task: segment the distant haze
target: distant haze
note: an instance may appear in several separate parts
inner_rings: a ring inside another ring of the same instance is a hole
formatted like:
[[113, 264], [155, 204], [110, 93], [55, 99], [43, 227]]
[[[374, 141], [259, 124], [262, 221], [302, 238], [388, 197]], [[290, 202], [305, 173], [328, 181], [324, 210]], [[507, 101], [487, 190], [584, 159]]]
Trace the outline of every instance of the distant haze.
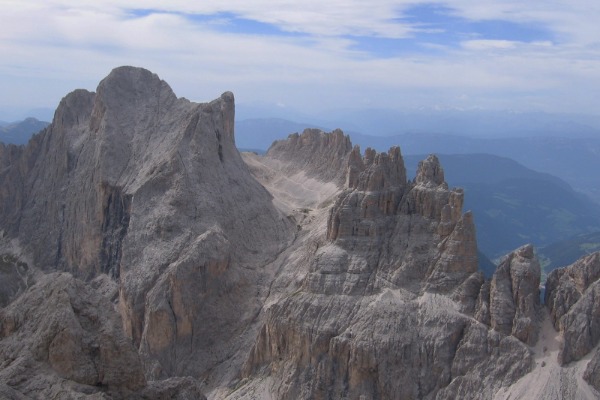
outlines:
[[[444, 133], [427, 132], [426, 130], [389, 135], [395, 129], [402, 133], [403, 125], [390, 123], [373, 132], [386, 132], [387, 136], [377, 136], [344, 129], [350, 136], [353, 143], [360, 145], [363, 150], [368, 146], [383, 152], [395, 145], [400, 146], [403, 154], [460, 154], [487, 153], [511, 158], [534, 170], [549, 173], [564, 179], [576, 190], [586, 194], [600, 204], [600, 182], [597, 171], [600, 170], [600, 137], [596, 129], [572, 121], [566, 116], [535, 114], [515, 115], [515, 119], [522, 118], [522, 129], [512, 125], [511, 116], [507, 113], [495, 113], [497, 125], [488, 124], [489, 130], [480, 128], [486, 124], [485, 119], [475, 119], [462, 131], [448, 131], [453, 128], [448, 124]], [[241, 120], [236, 122], [236, 145], [241, 148], [266, 150], [274, 140], [286, 138], [289, 133], [301, 131], [301, 126], [310, 127], [319, 127], [323, 125], [305, 123], [301, 124], [281, 119], [264, 119]], [[424, 126], [436, 123], [434, 118], [427, 119], [427, 115], [423, 115], [420, 120], [414, 118], [413, 123], [420, 121]], [[373, 116], [366, 115], [362, 124], [377, 123]], [[361, 124], [360, 113], [349, 119]], [[547, 120], [534, 118], [541, 115]], [[472, 112], [465, 115], [477, 116]], [[332, 126], [325, 125], [327, 130]]]
[[[241, 104], [237, 107], [236, 120], [242, 125], [251, 120], [256, 121], [252, 123], [258, 128], [258, 121], [262, 118], [264, 125], [269, 125], [269, 129], [275, 128], [272, 123], [265, 124], [264, 122], [275, 117], [280, 120], [279, 129], [294, 129], [294, 125], [317, 127], [340, 128], [349, 133], [354, 132], [371, 136], [389, 136], [405, 134], [440, 134], [477, 137], [499, 138], [504, 137], [535, 137], [540, 136], [551, 137], [586, 138], [595, 137], [600, 138], [600, 116], [582, 114], [480, 110], [440, 109], [429, 107], [411, 110], [397, 110], [386, 108], [353, 108], [324, 110], [318, 114], [309, 115], [273, 107], [261, 107]], [[283, 120], [288, 120], [287, 127]]]
[[[285, 2], [250, 0], [241, 2], [131, 1], [76, 2], [63, 0], [3, 2], [0, 16], [2, 56], [0, 62], [0, 120], [13, 121], [29, 116], [46, 117], [27, 113], [30, 109], [54, 109], [65, 94], [77, 88], [94, 90], [98, 81], [119, 64], [148, 67], [172, 85], [177, 95], [200, 101], [213, 99], [228, 89], [234, 92], [239, 105], [262, 105], [299, 114], [321, 117], [338, 109], [355, 110], [385, 109], [398, 110], [497, 110], [599, 114], [597, 100], [600, 96], [600, 62], [598, 42], [600, 35], [600, 9], [594, 2], [579, 0], [548, 2], [528, 2], [443, 0], [438, 2], [385, 0], [366, 2], [357, 0]], [[253, 115], [257, 117], [274, 117], [278, 115]]]

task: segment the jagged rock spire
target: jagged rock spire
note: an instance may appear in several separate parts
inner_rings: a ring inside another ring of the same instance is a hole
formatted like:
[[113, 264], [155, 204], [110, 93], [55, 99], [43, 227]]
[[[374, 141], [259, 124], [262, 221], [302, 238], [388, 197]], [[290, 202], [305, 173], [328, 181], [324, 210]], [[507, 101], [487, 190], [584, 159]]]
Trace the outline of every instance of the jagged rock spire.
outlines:
[[415, 182], [421, 184], [428, 186], [436, 186], [440, 185], [445, 184], [444, 172], [442, 167], [437, 156], [435, 155], [429, 155], [426, 159], [419, 162]]

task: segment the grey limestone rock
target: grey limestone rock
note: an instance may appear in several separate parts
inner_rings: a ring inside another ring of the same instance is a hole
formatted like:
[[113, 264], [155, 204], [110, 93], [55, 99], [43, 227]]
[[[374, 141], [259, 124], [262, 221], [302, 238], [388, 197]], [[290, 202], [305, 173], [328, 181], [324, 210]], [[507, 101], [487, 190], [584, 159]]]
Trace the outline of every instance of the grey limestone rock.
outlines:
[[[449, 190], [443, 179], [443, 171], [436, 157], [432, 156], [422, 163], [416, 181], [408, 182], [399, 148], [381, 154], [367, 148], [364, 157], [356, 146], [348, 155], [345, 184], [329, 212], [325, 242], [313, 248], [312, 254], [301, 260], [309, 268], [300, 289], [270, 306], [264, 323], [243, 369], [243, 376], [247, 378], [265, 373], [279, 382], [273, 394], [279, 399], [318, 398], [421, 399], [490, 398], [500, 386], [511, 384], [529, 371], [533, 364], [531, 349], [515, 338], [493, 330], [470, 316], [476, 308], [483, 277], [477, 270], [476, 241], [471, 214], [462, 214], [462, 190]], [[293, 264], [289, 268], [302, 268]]]
[[[93, 394], [101, 388], [117, 395], [138, 390], [146, 386], [141, 361], [130, 340], [125, 337], [121, 327], [121, 322], [111, 303], [84, 283], [65, 273], [53, 273], [45, 276], [6, 308], [0, 310], [0, 366], [0, 380], [21, 394], [40, 398], [50, 394], [55, 386], [60, 386], [62, 381], [71, 386], [73, 392]], [[48, 386], [40, 383], [47, 381]]]
[[[348, 273], [365, 277], [356, 281], [359, 286], [376, 287], [384, 282], [418, 292], [424, 289], [449, 293], [462, 283], [466, 278], [477, 271], [477, 261], [475, 232], [471, 213], [462, 214], [463, 191], [459, 190], [449, 190], [443, 179], [443, 173], [436, 156], [430, 156], [420, 167], [416, 183], [407, 182], [403, 160], [398, 147], [393, 148], [386, 154], [367, 149], [362, 161], [359, 157], [359, 149], [355, 147], [349, 157], [347, 187], [340, 195], [331, 209], [328, 222], [327, 236], [332, 242], [330, 248], [337, 248], [334, 254], [348, 253]], [[324, 254], [315, 265], [312, 283], [317, 284], [326, 283], [331, 277]], [[333, 260], [334, 266], [341, 263]]]
[[[149, 71], [129, 66], [113, 70], [94, 91], [76, 90], [60, 101], [53, 123], [22, 147], [0, 145], [0, 229], [5, 239], [19, 242], [35, 268], [50, 274], [22, 285], [21, 270], [7, 269], [10, 282], [1, 287], [5, 308], [0, 309], [0, 395], [10, 398], [159, 399], [224, 398], [245, 398], [312, 399], [316, 398], [491, 399], [499, 388], [511, 385], [536, 365], [530, 345], [535, 343], [539, 269], [529, 246], [510, 254], [490, 283], [477, 269], [477, 246], [472, 213], [463, 213], [463, 190], [448, 188], [440, 162], [433, 154], [421, 163], [414, 181], [408, 179], [399, 147], [380, 153], [368, 148], [363, 155], [339, 129], [329, 134], [313, 128], [274, 143], [265, 157], [247, 157], [247, 165], [234, 145], [234, 95], [228, 92], [208, 103], [194, 103], [176, 96], [166, 83]], [[577, 336], [575, 328], [595, 326], [595, 276], [590, 270], [575, 279], [556, 277], [556, 287], [568, 286], [566, 309], [553, 308], [575, 357], [597, 339]], [[590, 362], [590, 383], [596, 378]], [[299, 193], [311, 198], [295, 201]], [[586, 319], [575, 320], [575, 310]]]
[[[180, 375], [200, 375], [240, 350], [239, 333], [255, 316], [260, 305], [255, 287], [264, 274], [261, 268], [275, 257], [294, 237], [295, 225], [272, 204], [272, 196], [252, 177], [235, 146], [233, 127], [235, 110], [233, 93], [227, 92], [210, 103], [194, 103], [176, 96], [168, 85], [154, 74], [142, 68], [120, 67], [112, 71], [98, 86], [96, 93], [78, 89], [62, 99], [51, 125], [31, 140], [26, 147], [1, 146], [0, 155], [0, 225], [8, 237], [20, 240], [24, 250], [32, 255], [34, 265], [46, 271], [67, 271], [103, 290], [118, 306], [125, 332], [144, 357], [145, 372], [151, 380]], [[115, 287], [102, 276], [107, 276], [117, 283], [118, 294], [115, 298]]]
[[197, 380], [190, 377], [176, 377], [158, 381], [154, 381], [148, 382], [147, 386], [139, 393], [135, 394], [136, 399], [145, 400], [205, 400], [206, 398], [201, 390], [201, 385]]
[[600, 391], [600, 351], [596, 350], [592, 358], [589, 362], [584, 373], [583, 378], [592, 386], [597, 390]]
[[492, 328], [507, 335], [512, 335], [531, 346], [537, 341], [539, 326], [540, 297], [539, 293], [540, 277], [540, 267], [531, 245], [526, 245], [505, 256], [496, 270], [491, 280], [489, 305], [490, 323]]
[[428, 158], [419, 162], [416, 178], [415, 179], [416, 183], [433, 186], [443, 185], [445, 181], [444, 172], [440, 165], [439, 161], [435, 155], [430, 155]]
[[[561, 350], [558, 357], [561, 364], [566, 364], [572, 361], [581, 359], [589, 353], [600, 341], [600, 284], [600, 251], [582, 258], [570, 266], [552, 271], [547, 280], [546, 286], [545, 301], [549, 309], [554, 326], [560, 333], [563, 339]], [[597, 369], [592, 362], [588, 370]], [[597, 380], [588, 372], [589, 380]]]
[[119, 316], [109, 299], [85, 283], [66, 273], [52, 273], [43, 276], [21, 296], [0, 312], [0, 397], [17, 400], [35, 398], [84, 399], [129, 399], [138, 400], [178, 399], [182, 400], [204, 399], [199, 382], [192, 378], [172, 378], [161, 381], [146, 382], [143, 366], [138, 353], [131, 342], [124, 334]]
[[344, 168], [348, 154], [352, 149], [350, 138], [338, 129], [330, 133], [326, 133], [318, 129], [306, 129], [300, 134], [296, 133], [292, 134], [285, 140], [275, 141], [267, 152], [267, 156], [284, 162], [284, 171], [291, 174], [300, 170], [304, 171], [308, 176], [315, 176], [322, 180], [339, 182], [345, 178]]

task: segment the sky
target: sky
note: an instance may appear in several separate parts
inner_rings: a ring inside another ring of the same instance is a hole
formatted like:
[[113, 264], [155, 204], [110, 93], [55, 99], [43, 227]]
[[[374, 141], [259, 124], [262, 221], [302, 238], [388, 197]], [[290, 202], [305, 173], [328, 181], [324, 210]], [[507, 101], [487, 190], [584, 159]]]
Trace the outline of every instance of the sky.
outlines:
[[234, 92], [237, 104], [260, 105], [296, 110], [309, 114], [337, 108], [387, 108], [392, 109], [435, 108], [600, 113], [600, 2], [585, 0], [449, 0], [441, 1], [355, 0], [305, 1], [241, 0], [202, 1], [42, 0], [0, 0], [0, 120], [14, 120], [34, 108], [55, 108], [62, 97], [78, 87], [94, 91], [100, 81], [116, 66], [131, 65], [147, 68], [169, 83], [177, 95], [196, 101], [208, 101], [229, 90]]

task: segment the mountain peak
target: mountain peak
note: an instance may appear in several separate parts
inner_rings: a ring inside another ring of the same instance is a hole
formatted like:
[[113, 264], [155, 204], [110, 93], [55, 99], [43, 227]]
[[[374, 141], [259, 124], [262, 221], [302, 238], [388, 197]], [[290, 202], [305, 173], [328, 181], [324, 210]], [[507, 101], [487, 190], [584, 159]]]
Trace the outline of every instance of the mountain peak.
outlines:
[[124, 111], [129, 114], [128, 108], [133, 107], [139, 107], [141, 102], [147, 104], [155, 99], [159, 100], [163, 98], [162, 102], [169, 101], [173, 101], [177, 98], [169, 85], [155, 74], [143, 68], [124, 66], [113, 69], [108, 76], [99, 83], [97, 90], [97, 94], [106, 107], [116, 112]]
[[[202, 398], [201, 390], [219, 398], [248, 398], [259, 392], [264, 397], [301, 399], [324, 398], [489, 398], [533, 369], [537, 359], [531, 348], [537, 336], [539, 266], [531, 248], [521, 248], [505, 261], [490, 282], [477, 269], [477, 244], [472, 214], [462, 212], [464, 190], [448, 189], [439, 159], [432, 155], [422, 162], [415, 181], [409, 181], [399, 146], [382, 153], [368, 147], [363, 156], [340, 129], [329, 133], [311, 128], [273, 145], [266, 156], [240, 155], [233, 140], [234, 96], [229, 91], [207, 104], [177, 98], [169, 86], [156, 75], [142, 68], [118, 67], [99, 84], [96, 94], [81, 89], [64, 97], [52, 124], [23, 147], [0, 148], [0, 250], [8, 248], [31, 264], [0, 254], [0, 299], [7, 303], [0, 311], [0, 377], [0, 382], [15, 382], [15, 387], [0, 384], [0, 394], [9, 390], [40, 398], [54, 398], [59, 388], [63, 397], [100, 396], [115, 398]], [[573, 337], [570, 355], [580, 357], [596, 346], [597, 338], [581, 348], [578, 334]], [[576, 332], [587, 332], [578, 320], [572, 320]], [[595, 274], [586, 274], [586, 282], [596, 285]], [[587, 326], [599, 325], [592, 311]], [[61, 312], [44, 313], [47, 304]], [[597, 272], [595, 260], [585, 264]]]
[[428, 186], [437, 186], [441, 185], [445, 183], [444, 176], [444, 172], [442, 167], [437, 156], [432, 154], [428, 156], [425, 160], [419, 162], [419, 165], [417, 171], [416, 182]]
[[289, 164], [290, 168], [296, 170], [303, 169], [307, 174], [325, 181], [336, 181], [341, 182], [344, 178], [343, 166], [346, 162], [347, 156], [352, 150], [350, 139], [342, 130], [338, 129], [328, 133], [316, 128], [304, 129], [303, 134], [293, 133], [285, 140], [275, 141], [267, 152], [268, 156], [284, 161]]
[[131, 66], [122, 66], [115, 68], [101, 81], [100, 86], [115, 83], [122, 83], [130, 82], [142, 85], [146, 85], [158, 82], [162, 82], [158, 75], [144, 68]]

